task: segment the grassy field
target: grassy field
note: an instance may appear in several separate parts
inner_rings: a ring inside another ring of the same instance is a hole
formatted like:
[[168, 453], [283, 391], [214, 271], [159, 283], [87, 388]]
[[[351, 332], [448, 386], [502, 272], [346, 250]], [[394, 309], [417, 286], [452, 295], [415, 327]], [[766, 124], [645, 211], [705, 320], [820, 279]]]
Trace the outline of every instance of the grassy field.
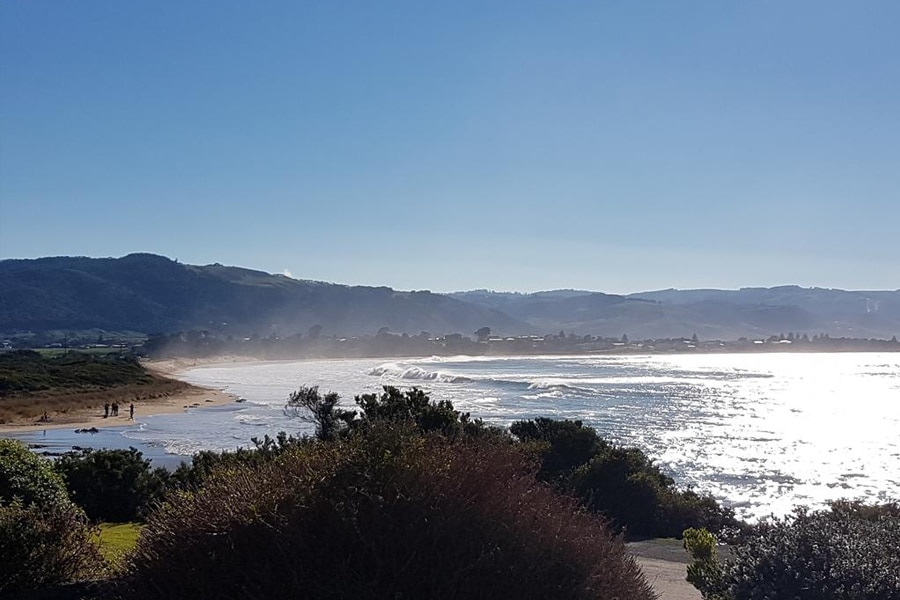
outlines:
[[98, 541], [102, 555], [114, 568], [120, 566], [123, 557], [136, 545], [142, 526], [137, 523], [101, 523], [99, 527]]

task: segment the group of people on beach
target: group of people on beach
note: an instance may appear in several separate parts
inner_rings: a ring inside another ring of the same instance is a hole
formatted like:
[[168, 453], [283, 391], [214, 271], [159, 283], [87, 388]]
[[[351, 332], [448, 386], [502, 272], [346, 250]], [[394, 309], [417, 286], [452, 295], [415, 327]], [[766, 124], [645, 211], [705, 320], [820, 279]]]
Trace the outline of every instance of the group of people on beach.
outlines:
[[[111, 416], [118, 416], [119, 410], [119, 406], [118, 402], [114, 402], [111, 404], [108, 402], [104, 404], [104, 418], [107, 418]], [[134, 411], [135, 409], [132, 401], [129, 408], [129, 416], [132, 421], [134, 418]]]

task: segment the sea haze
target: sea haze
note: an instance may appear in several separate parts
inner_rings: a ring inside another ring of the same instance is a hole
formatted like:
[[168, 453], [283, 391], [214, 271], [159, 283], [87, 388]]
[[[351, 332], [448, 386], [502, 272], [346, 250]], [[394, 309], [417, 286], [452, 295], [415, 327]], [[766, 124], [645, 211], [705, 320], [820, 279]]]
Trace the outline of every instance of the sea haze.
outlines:
[[379, 391], [382, 385], [425, 388], [435, 400], [451, 400], [456, 407], [497, 426], [537, 416], [582, 420], [616, 443], [641, 447], [680, 484], [713, 494], [748, 519], [789, 512], [796, 505], [822, 506], [828, 500], [846, 497], [877, 501], [900, 496], [900, 354], [789, 354], [637, 356], [465, 357], [389, 360], [379, 359], [244, 363], [196, 368], [183, 375], [191, 383], [224, 389], [248, 400], [244, 403], [187, 417], [180, 415], [153, 416], [124, 435], [182, 455], [203, 449], [232, 449], [264, 434], [310, 432], [310, 425], [284, 415], [283, 407], [290, 392], [302, 385], [317, 385], [324, 391], [337, 391], [349, 407], [355, 394]]

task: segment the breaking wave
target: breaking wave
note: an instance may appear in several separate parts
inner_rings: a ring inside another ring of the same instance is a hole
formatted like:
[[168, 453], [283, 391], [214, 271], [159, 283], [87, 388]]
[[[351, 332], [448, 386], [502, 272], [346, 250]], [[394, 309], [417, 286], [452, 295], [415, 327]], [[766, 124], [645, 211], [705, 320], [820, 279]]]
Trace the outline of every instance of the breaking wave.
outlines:
[[370, 376], [385, 377], [392, 377], [407, 380], [434, 381], [442, 383], [459, 383], [472, 381], [471, 379], [463, 376], [455, 375], [437, 371], [430, 371], [414, 366], [408, 366], [397, 363], [387, 363], [371, 369], [368, 373]]

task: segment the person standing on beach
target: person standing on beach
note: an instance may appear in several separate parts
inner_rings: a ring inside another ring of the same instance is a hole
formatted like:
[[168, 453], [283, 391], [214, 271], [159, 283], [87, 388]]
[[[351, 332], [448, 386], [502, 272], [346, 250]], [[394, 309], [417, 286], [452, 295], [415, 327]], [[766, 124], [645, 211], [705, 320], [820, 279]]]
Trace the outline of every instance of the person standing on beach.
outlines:
[[110, 405], [108, 402], [104, 404], [104, 418], [108, 418], [109, 417]]
[[129, 411], [130, 413], [130, 420], [134, 420], [134, 406], [133, 401], [130, 405]]

